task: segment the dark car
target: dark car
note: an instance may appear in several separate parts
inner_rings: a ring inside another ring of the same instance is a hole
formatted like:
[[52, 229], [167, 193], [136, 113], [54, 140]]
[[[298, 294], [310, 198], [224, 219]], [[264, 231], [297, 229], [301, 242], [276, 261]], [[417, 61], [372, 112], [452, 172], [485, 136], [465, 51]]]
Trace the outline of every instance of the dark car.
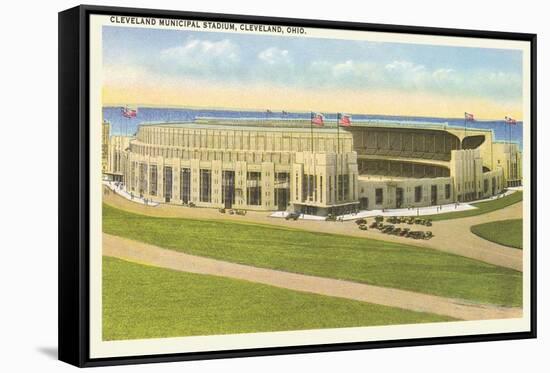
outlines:
[[395, 228], [390, 232], [389, 233], [393, 235], [399, 235], [402, 229], [398, 227], [396, 228]]
[[424, 232], [420, 231], [412, 231], [410, 232], [409, 233], [409, 237], [413, 238], [414, 239], [423, 239], [424, 237]]
[[410, 231], [410, 228], [404, 228], [399, 232], [399, 236], [407, 236]]
[[358, 226], [359, 225], [367, 224], [367, 220], [363, 218], [362, 218], [355, 220], [355, 222]]
[[289, 212], [285, 218], [287, 220], [296, 220], [300, 217], [300, 213], [294, 212]]

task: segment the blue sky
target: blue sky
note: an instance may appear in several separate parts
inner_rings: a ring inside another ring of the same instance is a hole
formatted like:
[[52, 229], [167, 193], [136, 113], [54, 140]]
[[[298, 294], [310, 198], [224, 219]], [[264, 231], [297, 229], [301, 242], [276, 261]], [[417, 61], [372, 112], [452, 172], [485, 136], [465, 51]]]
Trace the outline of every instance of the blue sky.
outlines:
[[436, 46], [398, 43], [355, 41], [195, 31], [160, 30], [106, 26], [103, 31], [104, 67], [132, 67], [144, 74], [157, 79], [191, 79], [218, 85], [245, 84], [262, 84], [290, 89], [323, 89], [328, 91], [345, 87], [355, 90], [390, 91], [469, 99], [477, 98], [500, 105], [514, 106], [516, 110], [521, 106], [522, 82], [522, 56], [520, 51], [478, 48]]

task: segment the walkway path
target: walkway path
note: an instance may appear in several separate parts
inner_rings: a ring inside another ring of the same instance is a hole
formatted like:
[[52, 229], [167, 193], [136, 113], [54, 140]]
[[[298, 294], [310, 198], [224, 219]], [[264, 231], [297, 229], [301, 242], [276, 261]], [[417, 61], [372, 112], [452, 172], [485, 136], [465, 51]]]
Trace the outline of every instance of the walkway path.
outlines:
[[[164, 204], [154, 207], [146, 206], [129, 201], [112, 193], [103, 197], [105, 202], [115, 207], [128, 211], [150, 216], [165, 217], [174, 217], [198, 219], [213, 219], [266, 224], [301, 229], [318, 232], [340, 234], [357, 237], [363, 237], [426, 247], [467, 257], [488, 263], [521, 271], [523, 271], [522, 250], [506, 247], [481, 238], [470, 232], [470, 226], [478, 224], [493, 221], [518, 218], [522, 218], [522, 202], [486, 214], [465, 218], [436, 221], [430, 229], [436, 236], [429, 240], [417, 240], [384, 234], [376, 230], [360, 231], [354, 221], [334, 222], [307, 220], [289, 221], [282, 219], [269, 217], [269, 212], [260, 212], [248, 211], [246, 216], [222, 214], [215, 209], [203, 208], [188, 208], [174, 205]], [[428, 227], [420, 226], [422, 230], [428, 230]]]
[[203, 257], [190, 255], [111, 235], [103, 234], [103, 255], [174, 270], [219, 276], [243, 280], [299, 291], [350, 299], [421, 312], [427, 312], [465, 320], [497, 319], [506, 318], [518, 318], [522, 316], [522, 310], [518, 308], [509, 308], [486, 305], [472, 304], [458, 300], [408, 291], [363, 284], [353, 282], [285, 272], [221, 261]]

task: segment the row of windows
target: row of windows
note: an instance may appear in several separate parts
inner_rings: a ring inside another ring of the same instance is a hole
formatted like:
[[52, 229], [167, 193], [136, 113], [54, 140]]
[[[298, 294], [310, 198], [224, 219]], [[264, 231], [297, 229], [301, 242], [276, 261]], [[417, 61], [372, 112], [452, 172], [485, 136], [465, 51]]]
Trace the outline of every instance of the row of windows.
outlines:
[[[199, 130], [171, 128], [160, 128], [141, 128], [138, 134], [138, 140], [150, 144], [154, 144], [192, 148], [234, 149], [241, 150], [282, 151], [310, 151], [312, 144], [312, 139], [310, 133], [287, 133], [270, 135], [260, 131], [228, 131], [197, 129]], [[338, 140], [332, 135], [315, 135], [313, 143], [314, 151], [335, 151], [338, 146]], [[351, 151], [352, 139], [343, 134], [340, 139], [340, 146]]]
[[171, 158], [177, 158], [185, 160], [197, 159], [207, 161], [212, 161], [217, 160], [227, 162], [243, 161], [250, 163], [272, 162], [279, 164], [290, 164], [293, 160], [293, 153], [267, 152], [253, 152], [221, 151], [195, 150], [189, 150], [178, 148], [172, 148], [152, 147], [133, 143], [130, 145], [132, 153], [144, 156]]
[[365, 152], [369, 153], [373, 150], [384, 152], [396, 151], [430, 153], [439, 153], [444, 154], [450, 157], [451, 150], [460, 149], [460, 140], [456, 137], [447, 133], [427, 133], [405, 132], [386, 130], [359, 129], [352, 131], [354, 138], [354, 148], [359, 153]]
[[[248, 171], [247, 174], [247, 182], [253, 183], [246, 188], [247, 192], [247, 201], [248, 205], [261, 205], [262, 201], [261, 172]], [[142, 163], [132, 162], [132, 166], [130, 172], [130, 178], [133, 182], [130, 189], [134, 190], [137, 188], [140, 194], [147, 194], [147, 163]], [[199, 169], [199, 200], [202, 202], [212, 202], [212, 170], [208, 169]], [[233, 204], [235, 197], [235, 171], [222, 171], [222, 204], [228, 198]], [[191, 201], [191, 189], [192, 171], [188, 168], [182, 168], [180, 172], [180, 199], [186, 203]], [[164, 193], [163, 197], [168, 201], [172, 198], [173, 178], [173, 171], [171, 166], [165, 166], [162, 173], [163, 179]], [[157, 165], [150, 165], [150, 188], [149, 195], [157, 196], [158, 178]], [[289, 173], [277, 173], [278, 180], [288, 180]], [[266, 197], [271, 197], [270, 193], [266, 191]]]
[[[384, 188], [375, 188], [375, 203], [378, 205], [382, 205], [384, 202]], [[423, 186], [414, 186], [414, 202], [419, 204], [422, 200], [423, 196]], [[437, 203], [438, 185], [434, 184], [435, 185], [431, 185], [431, 197], [433, 203]], [[451, 199], [451, 184], [445, 184], [445, 199]], [[398, 203], [401, 204], [403, 197], [403, 188], [396, 188], [396, 198], [402, 200]], [[406, 189], [410, 192], [410, 187]]]
[[[302, 195], [301, 202], [310, 201], [318, 201], [319, 203], [323, 203], [323, 192], [322, 194], [324, 184], [322, 175], [315, 175], [303, 174], [302, 191]], [[352, 186], [352, 192], [351, 199], [355, 198], [355, 187], [357, 175], [353, 174], [347, 175], [338, 175], [337, 182], [337, 190], [336, 201], [340, 202], [346, 200], [350, 192], [350, 183]], [[336, 185], [333, 185], [333, 177], [329, 175], [328, 180], [328, 186], [327, 203], [332, 203], [332, 197], [333, 191]], [[295, 179], [295, 196], [296, 200], [299, 200], [299, 174], [296, 172]]]

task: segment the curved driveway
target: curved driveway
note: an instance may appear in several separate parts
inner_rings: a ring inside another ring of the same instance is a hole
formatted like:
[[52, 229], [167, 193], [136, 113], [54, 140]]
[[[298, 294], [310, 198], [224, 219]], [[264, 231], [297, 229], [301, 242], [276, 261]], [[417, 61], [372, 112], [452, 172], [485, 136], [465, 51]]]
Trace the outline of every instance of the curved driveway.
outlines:
[[186, 208], [181, 206], [162, 204], [156, 207], [147, 206], [131, 202], [111, 192], [103, 197], [106, 203], [124, 210], [150, 216], [165, 217], [175, 217], [201, 219], [216, 219], [266, 224], [301, 229], [318, 232], [338, 234], [357, 237], [364, 237], [430, 248], [455, 254], [519, 271], [523, 270], [523, 251], [494, 243], [481, 238], [471, 233], [470, 226], [492, 221], [518, 218], [522, 218], [522, 202], [485, 214], [472, 217], [439, 221], [434, 222], [433, 227], [415, 226], [420, 230], [431, 230], [436, 236], [429, 240], [416, 240], [384, 234], [376, 230], [360, 231], [353, 221], [339, 222], [314, 221], [310, 220], [287, 221], [281, 218], [272, 218], [265, 212], [258, 212], [250, 211], [244, 216], [222, 214], [215, 209], [203, 208]]
[[511, 308], [469, 303], [464, 301], [419, 293], [415, 292], [326, 278], [286, 272], [233, 263], [187, 254], [103, 233], [103, 255], [110, 256], [134, 262], [186, 272], [219, 276], [249, 281], [293, 290], [349, 299], [415, 311], [443, 315], [463, 320], [501, 319], [522, 317], [522, 308]]

